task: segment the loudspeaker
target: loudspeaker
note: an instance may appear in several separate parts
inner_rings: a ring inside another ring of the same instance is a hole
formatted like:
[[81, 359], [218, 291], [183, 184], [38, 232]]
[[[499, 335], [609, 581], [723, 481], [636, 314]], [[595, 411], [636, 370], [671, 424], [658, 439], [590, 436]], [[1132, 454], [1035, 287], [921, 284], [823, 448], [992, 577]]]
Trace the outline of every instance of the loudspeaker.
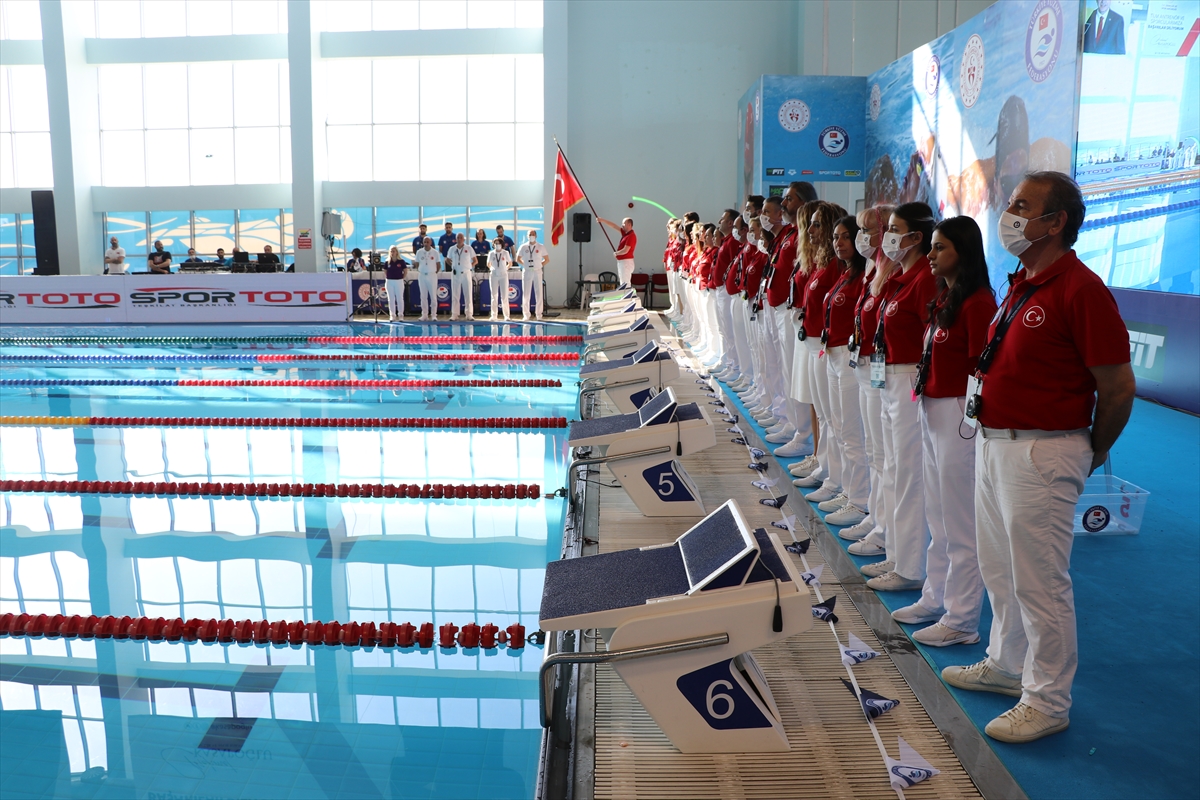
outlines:
[[321, 234], [325, 237], [342, 235], [342, 217], [340, 213], [328, 212], [323, 212], [322, 217]]
[[59, 265], [54, 198], [52, 190], [31, 191], [31, 198], [36, 254], [36, 267], [33, 274], [42, 275], [56, 275], [60, 274]]
[[574, 213], [572, 220], [572, 241], [579, 243], [586, 243], [591, 241], [591, 223], [592, 219], [590, 213]]

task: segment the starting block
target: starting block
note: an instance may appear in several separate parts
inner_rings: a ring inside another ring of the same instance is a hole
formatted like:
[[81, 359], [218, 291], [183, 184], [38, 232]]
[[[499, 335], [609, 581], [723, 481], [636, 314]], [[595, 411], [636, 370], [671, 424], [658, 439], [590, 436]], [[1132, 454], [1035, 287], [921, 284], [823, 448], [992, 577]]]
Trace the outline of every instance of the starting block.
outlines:
[[591, 314], [610, 312], [633, 302], [640, 304], [640, 300], [634, 290], [631, 289], [620, 293], [616, 296], [608, 299], [597, 299], [594, 294], [590, 302]]
[[594, 391], [603, 390], [619, 411], [623, 414], [633, 413], [662, 390], [664, 385], [679, 378], [680, 373], [678, 364], [667, 350], [655, 342], [649, 342], [633, 354], [625, 357], [582, 365], [579, 376], [585, 381], [598, 380], [603, 383], [583, 390]]
[[590, 332], [595, 332], [623, 328], [630, 324], [646, 313], [636, 301], [627, 303], [623, 306], [610, 312], [590, 315], [587, 321]]
[[613, 352], [630, 353], [661, 337], [659, 332], [651, 323], [648, 315], [644, 314], [623, 328], [606, 330], [584, 334], [585, 357], [604, 352]]
[[625, 284], [617, 288], [599, 292], [595, 292], [590, 295], [590, 302], [594, 304], [598, 302], [602, 303], [619, 299], [626, 299], [635, 292], [629, 285]]
[[670, 544], [552, 562], [547, 565], [539, 623], [544, 631], [599, 629], [609, 648], [605, 656], [674, 745], [683, 753], [783, 752], [790, 749], [770, 688], [750, 650], [807, 631], [812, 625], [810, 594], [776, 535], [749, 528], [735, 501], [730, 500]]
[[705, 450], [715, 444], [715, 426], [702, 407], [694, 403], [679, 405], [672, 389], [668, 387], [643, 405], [637, 412], [595, 419], [574, 421], [570, 425], [567, 442], [570, 447], [603, 448], [603, 455], [586, 461], [606, 464], [644, 516], [702, 516], [705, 512], [699, 492], [690, 477], [675, 458]]

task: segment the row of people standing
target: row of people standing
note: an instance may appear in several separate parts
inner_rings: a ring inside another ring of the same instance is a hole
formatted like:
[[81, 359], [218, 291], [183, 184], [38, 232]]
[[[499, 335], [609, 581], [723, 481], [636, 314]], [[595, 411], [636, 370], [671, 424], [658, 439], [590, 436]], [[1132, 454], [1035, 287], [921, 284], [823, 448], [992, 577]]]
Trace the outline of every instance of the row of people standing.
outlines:
[[892, 613], [897, 622], [925, 626], [911, 634], [916, 641], [937, 647], [978, 642], [984, 590], [989, 595], [993, 616], [987, 658], [975, 665], [946, 668], [942, 677], [959, 688], [995, 692], [1021, 698], [1016, 706], [987, 725], [986, 733], [1005, 742], [1026, 742], [1063, 730], [1068, 723], [1077, 647], [1069, 565], [1074, 512], [1085, 479], [1104, 459], [1129, 418], [1134, 391], [1128, 335], [1109, 290], [1072, 250], [1086, 211], [1077, 184], [1058, 172], [1029, 173], [1015, 191], [997, 226], [1002, 245], [1020, 261], [999, 304], [989, 278], [982, 233], [974, 220], [964, 216], [940, 220], [924, 202], [872, 207], [853, 215], [833, 203], [819, 201], [810, 183], [794, 182], [781, 197], [748, 197], [741, 213], [728, 208], [716, 224], [703, 224], [695, 214], [671, 221], [664, 259], [672, 297], [671, 314], [712, 372], [737, 392], [780, 456], [794, 461], [789, 471], [855, 555], [879, 559], [860, 567], [877, 591], [920, 591], [918, 599]]

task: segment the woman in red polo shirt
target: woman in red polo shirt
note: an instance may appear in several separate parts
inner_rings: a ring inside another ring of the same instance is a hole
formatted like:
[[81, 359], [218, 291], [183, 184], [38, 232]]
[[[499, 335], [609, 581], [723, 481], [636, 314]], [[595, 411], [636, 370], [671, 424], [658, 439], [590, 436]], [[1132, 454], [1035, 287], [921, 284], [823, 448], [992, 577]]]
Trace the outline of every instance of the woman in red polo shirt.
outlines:
[[881, 592], [918, 589], [924, 585], [929, 534], [924, 512], [923, 459], [917, 397], [914, 392], [924, 333], [929, 317], [928, 305], [938, 291], [926, 256], [934, 224], [933, 212], [927, 204], [916, 202], [899, 205], [893, 212], [882, 240], [884, 255], [900, 264], [879, 296], [883, 304], [875, 340], [876, 351], [868, 362], [873, 383], [881, 390], [884, 450], [884, 488], [890, 538], [886, 555], [891, 569], [869, 580], [866, 585]]
[[883, 230], [894, 208], [890, 205], [879, 205], [859, 212], [856, 220], [860, 228], [855, 244], [856, 250], [868, 260], [862, 280], [863, 287], [855, 309], [854, 334], [849, 346], [851, 360], [855, 366], [854, 373], [859, 390], [859, 405], [863, 422], [870, 486], [867, 517], [861, 522], [838, 532], [839, 537], [855, 543], [850, 546], [852, 554], [873, 556], [886, 552], [885, 512], [882, 488], [884, 463], [881, 398], [879, 389], [870, 385], [869, 359], [874, 350], [874, 335], [878, 326], [879, 296], [892, 272], [899, 266], [882, 255], [880, 248]]
[[680, 304], [678, 296], [677, 273], [679, 266], [679, 260], [682, 254], [683, 245], [679, 235], [679, 228], [681, 221], [677, 218], [671, 218], [667, 224], [667, 241], [663, 256], [664, 270], [666, 275], [670, 301], [670, 306], [664, 313], [670, 317], [675, 317], [679, 314]]
[[974, 500], [974, 432], [963, 422], [967, 384], [986, 343], [989, 325], [998, 308], [989, 278], [981, 232], [972, 218], [961, 216], [945, 220], [935, 227], [928, 257], [939, 293], [932, 303], [917, 380], [924, 461], [923, 475], [926, 517], [931, 537], [927, 555], [927, 575], [919, 602], [893, 612], [893, 618], [907, 624], [936, 621], [933, 625], [913, 633], [914, 640], [934, 647], [979, 642], [978, 626], [984, 588], [977, 559]]

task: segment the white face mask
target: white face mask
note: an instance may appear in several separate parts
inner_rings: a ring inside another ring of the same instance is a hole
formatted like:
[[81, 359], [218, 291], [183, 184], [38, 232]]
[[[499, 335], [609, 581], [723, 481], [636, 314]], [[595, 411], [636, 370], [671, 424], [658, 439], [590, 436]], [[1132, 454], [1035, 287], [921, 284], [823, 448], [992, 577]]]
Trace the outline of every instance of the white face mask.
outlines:
[[755, 245], [757, 241], [756, 235], [751, 232], [747, 232], [747, 242], [752, 245]]
[[761, 214], [759, 217], [760, 224], [763, 229], [768, 232], [772, 232], [774, 230], [775, 226], [765, 214]]
[[912, 232], [903, 234], [890, 232], [883, 234], [881, 248], [885, 256], [891, 260], [900, 262], [915, 245], [911, 245], [906, 247], [901, 247], [900, 242]]
[[871, 235], [867, 231], [860, 230], [856, 236], [855, 244], [856, 249], [864, 258], [869, 259], [873, 256], [877, 248], [870, 244]]
[[746, 225], [750, 224], [752, 220], [752, 216], [750, 212], [743, 211], [742, 218]]
[[758, 250], [764, 254], [768, 253], [767, 247], [764, 242], [760, 241], [756, 244]]
[[1002, 213], [998, 223], [998, 234], [1003, 247], [1012, 255], [1018, 257], [1026, 251], [1032, 244], [1047, 237], [1048, 233], [1035, 240], [1026, 239], [1025, 230], [1030, 222], [1050, 216], [1056, 212], [1029, 219], [1017, 216], [1006, 211]]

